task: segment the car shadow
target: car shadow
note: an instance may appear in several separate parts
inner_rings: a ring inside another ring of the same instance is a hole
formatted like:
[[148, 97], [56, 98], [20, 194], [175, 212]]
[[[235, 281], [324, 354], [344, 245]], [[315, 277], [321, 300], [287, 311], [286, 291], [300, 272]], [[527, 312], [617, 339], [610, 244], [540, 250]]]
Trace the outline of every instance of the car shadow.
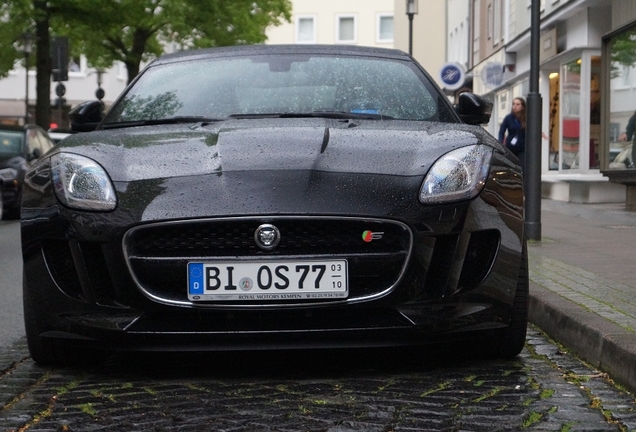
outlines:
[[504, 362], [508, 360], [494, 360], [472, 355], [465, 349], [454, 347], [438, 347], [432, 348], [414, 347], [347, 349], [251, 351], [204, 353], [134, 353], [122, 352], [111, 355], [99, 367], [89, 368], [87, 372], [102, 375], [133, 376], [137, 378], [158, 379], [190, 379], [199, 377], [207, 379], [221, 378], [226, 379], [306, 379], [417, 373], [431, 372], [436, 369], [474, 367], [481, 363]]

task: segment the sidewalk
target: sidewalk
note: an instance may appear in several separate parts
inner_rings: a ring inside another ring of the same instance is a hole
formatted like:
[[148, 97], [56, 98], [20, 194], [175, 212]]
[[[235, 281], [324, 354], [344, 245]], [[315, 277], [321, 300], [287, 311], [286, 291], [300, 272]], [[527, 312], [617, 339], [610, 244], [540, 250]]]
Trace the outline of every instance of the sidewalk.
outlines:
[[636, 213], [624, 211], [624, 204], [577, 204], [542, 199], [541, 226], [541, 242], [528, 241], [530, 271], [530, 321], [583, 359], [611, 376], [615, 381], [636, 393]]

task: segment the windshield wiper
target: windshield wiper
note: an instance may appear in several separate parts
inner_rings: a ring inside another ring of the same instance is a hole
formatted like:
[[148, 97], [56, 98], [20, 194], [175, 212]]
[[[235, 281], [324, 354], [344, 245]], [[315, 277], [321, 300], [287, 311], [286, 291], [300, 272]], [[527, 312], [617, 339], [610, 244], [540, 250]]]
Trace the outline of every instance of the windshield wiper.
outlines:
[[209, 118], [201, 116], [178, 116], [166, 118], [126, 121], [109, 123], [105, 123], [102, 128], [106, 129], [153, 125], [188, 123], [205, 123], [222, 121], [227, 119], [221, 118]]
[[375, 113], [367, 112], [326, 111], [316, 110], [318, 111], [306, 112], [264, 113], [238, 114], [229, 115], [230, 118], [245, 119], [274, 118], [322, 118], [345, 119], [360, 119], [383, 120], [391, 120], [393, 117]]

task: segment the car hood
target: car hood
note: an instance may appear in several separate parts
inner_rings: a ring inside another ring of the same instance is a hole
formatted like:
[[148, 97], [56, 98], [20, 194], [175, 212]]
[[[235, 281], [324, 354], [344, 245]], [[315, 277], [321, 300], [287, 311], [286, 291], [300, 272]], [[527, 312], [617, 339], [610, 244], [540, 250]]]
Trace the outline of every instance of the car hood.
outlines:
[[354, 173], [417, 176], [423, 175], [440, 156], [456, 148], [481, 143], [503, 150], [499, 143], [480, 127], [457, 124], [423, 122], [310, 119], [287, 119], [251, 120], [243, 119], [204, 124], [146, 126], [89, 132], [68, 137], [59, 148], [63, 151], [81, 154], [97, 161], [105, 168], [114, 181], [131, 181], [239, 171], [273, 171], [308, 170], [338, 173]]

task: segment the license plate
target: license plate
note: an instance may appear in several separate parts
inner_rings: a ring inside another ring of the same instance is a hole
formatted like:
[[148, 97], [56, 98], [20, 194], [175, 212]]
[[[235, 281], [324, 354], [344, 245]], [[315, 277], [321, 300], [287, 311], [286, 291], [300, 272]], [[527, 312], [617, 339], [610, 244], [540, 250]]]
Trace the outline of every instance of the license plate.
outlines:
[[192, 301], [227, 301], [249, 301], [303, 300], [336, 298], [346, 298], [348, 293], [347, 260], [327, 260], [325, 261], [260, 261], [238, 262], [188, 262], [188, 298]]

